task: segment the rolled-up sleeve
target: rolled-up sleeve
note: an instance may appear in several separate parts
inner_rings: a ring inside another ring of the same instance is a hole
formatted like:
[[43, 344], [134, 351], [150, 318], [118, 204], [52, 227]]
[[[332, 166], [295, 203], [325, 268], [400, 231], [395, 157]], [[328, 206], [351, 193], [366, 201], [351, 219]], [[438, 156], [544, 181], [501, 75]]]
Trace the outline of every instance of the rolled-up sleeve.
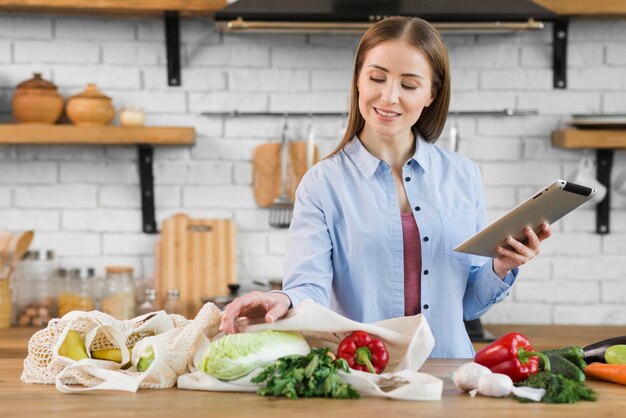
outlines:
[[309, 297], [319, 304], [328, 307], [330, 303], [330, 294], [332, 286], [333, 271], [332, 262], [332, 243], [319, 192], [317, 176], [321, 174], [318, 167], [314, 167], [305, 174], [297, 189], [293, 217], [290, 227], [288, 249], [285, 257], [283, 287], [283, 291], [291, 300], [293, 308]]

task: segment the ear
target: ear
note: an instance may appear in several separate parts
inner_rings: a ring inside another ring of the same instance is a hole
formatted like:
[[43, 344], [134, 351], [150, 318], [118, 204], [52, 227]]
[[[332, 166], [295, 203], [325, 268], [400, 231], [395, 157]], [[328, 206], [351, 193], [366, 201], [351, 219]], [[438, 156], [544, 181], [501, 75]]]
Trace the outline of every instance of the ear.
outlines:
[[429, 107], [435, 99], [436, 98], [436, 94], [433, 92], [431, 92], [430, 97], [426, 103], [424, 107]]

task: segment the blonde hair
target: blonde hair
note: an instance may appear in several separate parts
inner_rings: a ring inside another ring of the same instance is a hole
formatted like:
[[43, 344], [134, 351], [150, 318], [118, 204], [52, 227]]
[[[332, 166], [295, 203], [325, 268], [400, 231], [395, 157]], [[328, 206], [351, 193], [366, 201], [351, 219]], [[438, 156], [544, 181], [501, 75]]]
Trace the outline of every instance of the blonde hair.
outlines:
[[414, 127], [428, 142], [434, 143], [440, 135], [444, 127], [449, 107], [450, 93], [450, 71], [447, 50], [444, 43], [436, 29], [423, 19], [397, 16], [384, 19], [371, 27], [362, 37], [356, 51], [352, 80], [350, 106], [346, 131], [340, 144], [329, 156], [333, 155], [341, 150], [363, 127], [365, 122], [359, 110], [359, 95], [357, 87], [358, 80], [367, 53], [375, 47], [384, 42], [395, 40], [404, 40], [424, 54], [431, 68], [432, 92], [434, 99], [429, 107], [424, 108]]

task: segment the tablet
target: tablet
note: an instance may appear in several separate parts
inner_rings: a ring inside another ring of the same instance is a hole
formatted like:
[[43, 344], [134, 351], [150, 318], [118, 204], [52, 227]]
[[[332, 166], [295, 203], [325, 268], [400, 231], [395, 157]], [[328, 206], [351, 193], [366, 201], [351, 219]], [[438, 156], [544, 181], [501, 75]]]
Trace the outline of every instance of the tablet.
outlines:
[[495, 249], [499, 246], [510, 248], [505, 240], [509, 235], [522, 242], [526, 240], [524, 229], [529, 226], [538, 234], [542, 223], [552, 224], [593, 197], [597, 191], [595, 189], [563, 180], [557, 179], [552, 183], [539, 190], [525, 201], [464, 242], [455, 247], [454, 251], [471, 254], [493, 257], [499, 256]]

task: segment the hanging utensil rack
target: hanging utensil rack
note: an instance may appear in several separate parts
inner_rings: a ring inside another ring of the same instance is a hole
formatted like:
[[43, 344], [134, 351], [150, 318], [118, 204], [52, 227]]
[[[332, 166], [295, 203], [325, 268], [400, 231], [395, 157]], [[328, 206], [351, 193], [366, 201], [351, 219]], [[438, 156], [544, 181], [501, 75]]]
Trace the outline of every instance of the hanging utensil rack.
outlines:
[[[267, 116], [294, 117], [346, 117], [348, 112], [300, 112], [256, 111], [252, 112], [230, 111], [217, 112], [213, 111], [211, 112], [202, 112], [203, 116], [245, 117], [263, 117]], [[507, 108], [499, 110], [491, 110], [449, 111], [447, 115], [454, 116], [466, 116], [470, 117], [474, 116], [497, 117], [533, 116], [538, 114], [538, 111], [533, 109], [520, 109]]]

